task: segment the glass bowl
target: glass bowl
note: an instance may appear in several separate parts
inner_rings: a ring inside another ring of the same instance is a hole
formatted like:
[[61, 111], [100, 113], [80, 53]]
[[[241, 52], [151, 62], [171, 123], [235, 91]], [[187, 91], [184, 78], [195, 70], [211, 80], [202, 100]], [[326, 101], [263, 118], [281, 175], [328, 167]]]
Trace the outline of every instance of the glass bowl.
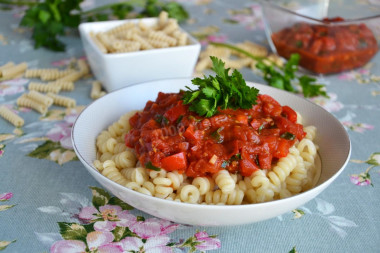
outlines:
[[303, 0], [299, 1], [279, 0], [274, 1], [268, 0], [262, 2], [267, 37], [272, 50], [281, 56], [287, 59], [295, 52], [301, 55], [300, 66], [315, 73], [322, 74], [329, 74], [336, 73], [360, 67], [366, 64], [378, 51], [380, 36], [380, 5], [351, 0], [332, 1], [326, 0]]

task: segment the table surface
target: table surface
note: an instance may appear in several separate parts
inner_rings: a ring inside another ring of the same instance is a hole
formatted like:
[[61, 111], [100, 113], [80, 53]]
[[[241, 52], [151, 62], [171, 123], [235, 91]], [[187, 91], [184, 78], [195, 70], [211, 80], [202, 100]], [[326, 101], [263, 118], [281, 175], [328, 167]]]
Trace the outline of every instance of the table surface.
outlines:
[[[131, 231], [145, 233], [146, 239], [130, 239], [131, 249], [141, 246], [148, 252], [187, 252], [192, 250], [226, 252], [305, 252], [380, 252], [380, 175], [379, 171], [380, 159], [379, 131], [380, 127], [380, 54], [377, 54], [368, 65], [359, 69], [325, 77], [319, 76], [318, 80], [326, 84], [330, 99], [317, 97], [312, 100], [333, 114], [346, 128], [352, 143], [352, 152], [350, 160], [343, 172], [328, 188], [314, 199], [293, 211], [263, 222], [233, 227], [198, 227], [167, 223], [135, 209], [128, 211], [140, 219], [140, 227], [129, 227]], [[25, 126], [17, 128], [0, 118], [0, 252], [47, 252], [51, 250], [66, 247], [62, 252], [79, 252], [84, 249], [84, 242], [78, 241], [73, 233], [75, 225], [81, 226], [79, 215], [83, 208], [92, 206], [93, 194], [101, 191], [101, 187], [77, 159], [71, 145], [70, 132], [73, 121], [80, 111], [92, 101], [89, 96], [93, 79], [91, 76], [76, 82], [75, 91], [62, 93], [77, 100], [77, 107], [70, 109], [55, 106], [44, 116], [24, 107], [16, 107], [16, 100], [27, 88], [30, 79], [22, 78], [0, 82], [0, 102], [11, 108], [25, 119]], [[183, 27], [201, 40], [204, 46], [209, 40], [236, 43], [248, 40], [267, 46], [260, 6], [256, 3], [247, 1], [210, 1], [194, 0], [181, 2], [191, 14], [191, 18]], [[23, 14], [24, 8], [16, 8], [9, 11], [0, 11], [0, 66], [10, 61], [17, 63], [26, 61], [30, 68], [66, 67], [72, 58], [85, 57], [79, 35], [73, 31], [63, 39], [67, 46], [66, 52], [56, 53], [43, 49], [34, 50], [29, 31], [19, 28], [18, 24]], [[107, 235], [87, 236], [86, 243], [92, 249], [106, 249]], [[253, 73], [250, 69], [241, 69], [246, 80], [263, 83], [262, 77]], [[85, 8], [94, 6], [94, 1], [87, 1]], [[160, 232], [155, 231], [157, 227], [161, 228]]]

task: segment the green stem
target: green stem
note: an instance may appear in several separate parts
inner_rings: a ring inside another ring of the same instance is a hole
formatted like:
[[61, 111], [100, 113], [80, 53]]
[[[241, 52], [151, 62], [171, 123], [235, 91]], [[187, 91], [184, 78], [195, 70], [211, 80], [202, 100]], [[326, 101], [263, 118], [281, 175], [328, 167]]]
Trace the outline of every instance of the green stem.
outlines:
[[126, 4], [137, 5], [143, 6], [146, 1], [144, 0], [133, 0], [129, 1], [119, 2], [116, 3], [108, 4], [97, 7], [96, 8], [85, 11], [82, 11], [81, 14], [82, 16], [87, 15], [89, 15], [102, 11], [112, 8], [112, 7]]
[[374, 167], [375, 167], [377, 166], [373, 165], [369, 167], [368, 167], [365, 172], [366, 173], [368, 174], [370, 170]]
[[38, 4], [38, 2], [22, 1], [18, 1], [4, 0], [0, 0], [0, 4], [5, 4], [21, 6], [34, 6]]
[[263, 57], [261, 57], [255, 56], [248, 52], [240, 48], [230, 44], [225, 43], [211, 42], [209, 44], [217, 46], [224, 47], [228, 48], [241, 53], [257, 61], [261, 61], [265, 58]]

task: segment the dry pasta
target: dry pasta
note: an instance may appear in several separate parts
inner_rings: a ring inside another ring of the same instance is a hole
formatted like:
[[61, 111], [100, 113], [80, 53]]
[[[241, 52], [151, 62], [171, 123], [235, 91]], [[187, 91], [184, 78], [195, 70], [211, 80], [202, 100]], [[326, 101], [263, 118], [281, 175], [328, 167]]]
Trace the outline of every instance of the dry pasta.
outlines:
[[22, 74], [23, 73], [24, 73], [27, 68], [27, 63], [25, 62], [19, 64], [7, 67], [1, 70], [2, 77], [5, 79], [10, 79]]
[[43, 104], [48, 107], [52, 105], [53, 104], [53, 100], [52, 98], [41, 93], [37, 91], [32, 90], [27, 93], [27, 97], [40, 103]]
[[8, 121], [12, 124], [17, 127], [20, 127], [24, 125], [24, 120], [18, 115], [6, 107], [4, 106], [0, 106], [0, 116], [7, 120]]
[[76, 105], [76, 100], [69, 97], [59, 95], [53, 94], [55, 93], [48, 92], [47, 95], [48, 96], [52, 98], [55, 105], [67, 107], [75, 107]]
[[46, 93], [48, 92], [53, 93], [59, 93], [61, 89], [61, 87], [57, 85], [46, 84], [44, 83], [34, 82], [30, 82], [28, 86], [29, 91], [30, 90], [33, 90]]
[[102, 174], [127, 187], [144, 194], [164, 199], [189, 203], [216, 205], [236, 205], [265, 202], [292, 196], [313, 187], [319, 170], [316, 163], [318, 147], [312, 142], [316, 135], [316, 128], [312, 126], [303, 127], [307, 136], [290, 148], [287, 156], [282, 158], [269, 170], [258, 170], [248, 177], [244, 177], [239, 174], [232, 174], [225, 170], [221, 170], [212, 177], [203, 177], [189, 178], [184, 174], [180, 174], [176, 171], [171, 172], [161, 169], [159, 171], [147, 169], [140, 166], [132, 149], [126, 147], [124, 143], [124, 134], [130, 130], [129, 119], [136, 111], [125, 114], [98, 135], [96, 140], [97, 154], [98, 159], [94, 161], [94, 165]]
[[168, 17], [168, 13], [164, 11], [160, 13], [156, 23], [151, 26], [149, 26], [145, 23], [141, 21], [136, 23], [130, 22], [126, 22], [107, 31], [95, 33], [90, 31], [90, 37], [102, 53], [119, 53], [143, 50], [148, 50], [156, 48], [162, 48], [178, 46], [185, 46], [188, 42], [188, 38], [187, 34], [181, 31], [177, 21]]
[[18, 98], [17, 101], [17, 105], [19, 106], [31, 108], [37, 111], [42, 114], [46, 114], [47, 110], [48, 107], [46, 105], [32, 99], [28, 98], [26, 94], [24, 94]]

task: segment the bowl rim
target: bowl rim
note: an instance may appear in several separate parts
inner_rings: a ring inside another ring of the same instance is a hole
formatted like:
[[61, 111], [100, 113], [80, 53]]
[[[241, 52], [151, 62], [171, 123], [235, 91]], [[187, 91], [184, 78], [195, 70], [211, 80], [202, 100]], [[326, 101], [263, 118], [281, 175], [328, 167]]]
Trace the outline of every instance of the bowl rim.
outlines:
[[[315, 18], [301, 14], [281, 6], [279, 4], [272, 0], [260, 0], [259, 2], [264, 6], [266, 5], [270, 7], [270, 8], [274, 8], [288, 13], [297, 16], [314, 21], [326, 26], [327, 26], [347, 25], [363, 21], [369, 20], [373, 19], [380, 18], [380, 13], [377, 15], [376, 14], [372, 16], [365, 17], [353, 19], [345, 19], [344, 21], [330, 22], [324, 21], [320, 19]], [[369, 4], [370, 7], [374, 7], [379, 9], [379, 13], [380, 9], [377, 5]]]
[[[81, 117], [91, 105], [98, 103], [105, 98], [122, 90], [131, 88], [140, 85], [147, 85], [158, 82], [166, 81], [170, 81], [174, 82], [187, 80], [189, 81], [193, 78], [173, 78], [171, 79], [162, 79], [133, 84], [129, 86], [120, 88], [110, 92], [104, 96], [91, 102], [82, 110], [76, 118], [71, 130], [71, 139], [74, 150], [79, 159], [87, 170], [91, 170], [99, 175], [104, 180], [113, 185], [113, 187], [122, 188], [133, 195], [157, 202], [166, 203], [170, 203], [170, 205], [179, 206], [187, 206], [195, 208], [208, 209], [217, 211], [227, 208], [230, 210], [239, 209], [249, 209], [258, 206], [270, 206], [282, 203], [283, 202], [288, 202], [293, 199], [297, 199], [307, 195], [312, 195], [316, 192], [319, 194], [326, 188], [341, 174], [348, 163], [352, 152], [352, 144], [349, 136], [343, 125], [341, 124], [339, 120], [324, 108], [306, 99], [290, 93], [280, 90], [281, 93], [288, 93], [288, 95], [301, 99], [330, 115], [332, 120], [336, 122], [343, 132], [348, 145], [345, 151], [345, 160], [341, 163], [340, 167], [335, 173], [322, 183], [318, 184], [318, 180], [315, 186], [308, 190], [286, 198], [259, 203], [255, 203], [235, 205], [204, 205], [196, 203], [192, 203], [180, 202], [169, 200], [147, 195], [131, 189], [125, 186], [119, 184], [105, 176], [100, 172], [91, 164], [87, 162], [79, 151], [75, 141], [75, 132], [77, 128], [77, 123]], [[246, 81], [247, 85], [257, 85], [265, 86], [270, 90], [279, 90], [279, 89], [259, 83], [248, 81]], [[321, 157], [321, 168], [323, 168], [323, 161]]]
[[[136, 23], [141, 20], [148, 21], [158, 21], [158, 17], [150, 17], [148, 18], [142, 18], [122, 20], [113, 20], [93, 22], [84, 22], [79, 25], [79, 30], [80, 34], [88, 40], [90, 44], [95, 50], [98, 54], [106, 59], [111, 59], [129, 56], [132, 57], [137, 55], [141, 55], [161, 53], [165, 51], [174, 52], [179, 50], [183, 50], [183, 48], [200, 47], [200, 42], [195, 38], [191, 34], [185, 30], [179, 25], [178, 28], [187, 35], [190, 40], [190, 44], [187, 44], [182, 46], [178, 46], [162, 48], [157, 48], [146, 50], [141, 50], [129, 52], [115, 53], [105, 53], [101, 52], [99, 48], [95, 43], [90, 37], [89, 32], [85, 30], [98, 25], [103, 25], [110, 24], [108, 25], [117, 24], [121, 24], [129, 22]], [[106, 28], [111, 29], [112, 27]]]

